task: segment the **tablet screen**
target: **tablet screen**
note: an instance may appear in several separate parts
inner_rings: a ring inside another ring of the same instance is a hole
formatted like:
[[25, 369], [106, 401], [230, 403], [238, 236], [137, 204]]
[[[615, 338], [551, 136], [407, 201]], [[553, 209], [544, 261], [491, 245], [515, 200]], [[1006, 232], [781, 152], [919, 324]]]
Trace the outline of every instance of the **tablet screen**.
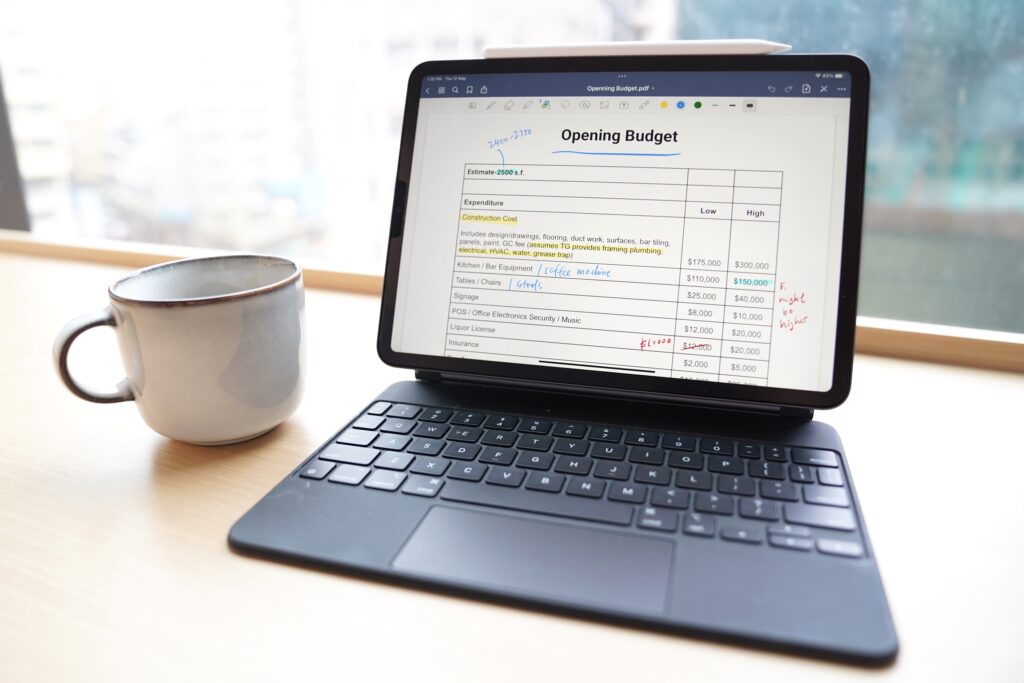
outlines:
[[832, 388], [839, 304], [850, 119], [851, 74], [846, 71], [761, 71], [626, 71], [477, 74], [434, 73], [417, 80], [418, 102], [390, 345], [398, 353], [714, 383], [739, 384], [824, 392]]

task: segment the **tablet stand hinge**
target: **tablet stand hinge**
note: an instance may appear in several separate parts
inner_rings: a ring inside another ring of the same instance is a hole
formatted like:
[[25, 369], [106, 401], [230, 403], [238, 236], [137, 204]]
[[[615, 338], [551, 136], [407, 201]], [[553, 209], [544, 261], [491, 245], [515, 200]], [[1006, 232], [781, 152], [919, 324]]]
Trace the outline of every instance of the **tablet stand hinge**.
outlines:
[[423, 370], [415, 370], [415, 376], [417, 380], [436, 383], [447, 382], [476, 385], [505, 386], [535, 391], [557, 392], [617, 399], [649, 401], [713, 409], [773, 415], [803, 421], [812, 420], [814, 413], [813, 409], [791, 406], [769, 405], [719, 399], [711, 399], [644, 392], [552, 383], [542, 385], [535, 382], [525, 382], [510, 378], [470, 375]]
[[442, 382], [442, 374], [434, 371], [420, 370], [415, 370], [415, 378], [420, 381], [437, 382]]

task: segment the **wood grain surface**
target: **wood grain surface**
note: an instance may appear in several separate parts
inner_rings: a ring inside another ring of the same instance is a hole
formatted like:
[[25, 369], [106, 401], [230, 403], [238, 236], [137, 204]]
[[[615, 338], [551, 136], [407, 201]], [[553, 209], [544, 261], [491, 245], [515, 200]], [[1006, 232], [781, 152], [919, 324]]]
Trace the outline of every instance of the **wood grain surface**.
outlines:
[[[411, 378], [411, 372], [384, 367], [373, 352], [379, 301], [369, 296], [308, 290], [309, 373], [305, 400], [296, 415], [268, 435], [245, 444], [211, 449], [170, 441], [148, 430], [132, 404], [98, 405], [81, 401], [62, 388], [52, 366], [51, 345], [60, 326], [77, 314], [105, 306], [107, 285], [128, 268], [0, 253], [0, 659], [0, 681], [434, 680], [459, 681], [830, 681], [867, 679], [996, 681], [1024, 679], [1024, 497], [1022, 493], [1024, 376], [872, 357], [857, 357], [852, 395], [844, 407], [818, 415], [841, 432], [903, 646], [897, 664], [877, 671], [461, 599], [244, 557], [230, 552], [225, 538], [230, 525], [314, 448], [392, 381]], [[122, 376], [112, 334], [100, 329], [82, 336], [71, 356], [72, 369], [94, 383], [113, 382]]]

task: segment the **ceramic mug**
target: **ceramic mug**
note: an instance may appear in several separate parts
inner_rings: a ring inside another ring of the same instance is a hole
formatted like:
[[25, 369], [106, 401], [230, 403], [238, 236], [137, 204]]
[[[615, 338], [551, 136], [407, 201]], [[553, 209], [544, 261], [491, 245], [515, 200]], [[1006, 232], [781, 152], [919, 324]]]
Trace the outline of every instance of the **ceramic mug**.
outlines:
[[[171, 438], [202, 445], [235, 443], [259, 436], [280, 424], [296, 410], [301, 398], [305, 360], [303, 279], [300, 267], [285, 258], [256, 255], [231, 255], [176, 261], [138, 270], [117, 281], [108, 290], [110, 305], [99, 312], [78, 317], [63, 327], [54, 344], [54, 357], [58, 373], [70, 392], [86, 400], [103, 403], [134, 400], [145, 422], [158, 433]], [[104, 324], [114, 327], [126, 376], [112, 390], [102, 391], [82, 386], [70, 373], [66, 357], [73, 342], [84, 331]]]

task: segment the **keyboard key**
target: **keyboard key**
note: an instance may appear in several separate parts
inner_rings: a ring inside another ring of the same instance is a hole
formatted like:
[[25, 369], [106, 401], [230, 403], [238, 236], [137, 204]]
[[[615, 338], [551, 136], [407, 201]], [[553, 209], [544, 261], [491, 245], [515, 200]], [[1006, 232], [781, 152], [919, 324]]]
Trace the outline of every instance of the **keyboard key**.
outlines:
[[553, 449], [555, 453], [570, 455], [578, 455], [582, 456], [586, 454], [590, 446], [589, 442], [580, 440], [559, 438], [555, 441]]
[[813, 468], [803, 465], [793, 464], [789, 466], [789, 477], [791, 481], [806, 483], [813, 482], [814, 480]]
[[822, 538], [817, 540], [817, 547], [820, 552], [827, 554], [853, 558], [858, 558], [863, 556], [864, 552], [863, 548], [858, 542], [830, 539], [826, 539]]
[[551, 468], [554, 459], [553, 455], [546, 453], [521, 453], [515, 463], [517, 466], [529, 469], [542, 470], [547, 470]]
[[609, 442], [615, 443], [620, 441], [622, 437], [622, 430], [614, 427], [600, 426], [595, 426], [590, 429], [589, 438], [596, 441]]
[[459, 463], [453, 465], [450, 469], [447, 476], [452, 479], [456, 479], [476, 482], [482, 480], [488, 469], [488, 466], [478, 463]]
[[727, 527], [723, 527], [720, 533], [721, 538], [731, 541], [750, 544], [759, 544], [763, 542], [764, 533], [758, 529], [749, 528]]
[[699, 470], [703, 469], [704, 463], [704, 456], [699, 454], [673, 451], [668, 451], [668, 466], [675, 467]]
[[694, 509], [699, 512], [704, 512], [725, 515], [732, 515], [735, 507], [735, 499], [731, 496], [723, 494], [711, 493], [698, 493], [695, 498]]
[[781, 463], [766, 461], [748, 461], [748, 475], [760, 478], [784, 479], [785, 475], [784, 467]]
[[770, 525], [768, 528], [768, 533], [773, 534], [795, 536], [806, 537], [810, 536], [811, 530], [807, 527], [784, 524], [780, 524], [778, 525]]
[[416, 417], [421, 411], [421, 407], [407, 404], [395, 404], [386, 413], [388, 417], [411, 419]]
[[391, 408], [391, 404], [387, 402], [375, 402], [366, 412], [371, 415], [383, 415]]
[[839, 507], [849, 507], [850, 503], [849, 498], [845, 490], [841, 488], [830, 487], [814, 485], [808, 485], [803, 487], [803, 494], [805, 502], [820, 505], [825, 505]]
[[745, 458], [760, 458], [761, 454], [761, 449], [759, 444], [747, 442], [740, 442], [737, 446], [737, 451], [739, 456]]
[[540, 451], [546, 451], [550, 449], [553, 439], [549, 436], [537, 436], [528, 434], [524, 434], [518, 444], [521, 449]]
[[701, 452], [707, 454], [733, 455], [734, 449], [734, 443], [730, 440], [707, 438], [701, 438]]
[[480, 451], [480, 446], [473, 444], [450, 443], [442, 452], [443, 457], [465, 460], [473, 460]]
[[416, 424], [415, 420], [399, 419], [391, 418], [386, 420], [380, 428], [380, 431], [389, 433], [402, 434], [407, 434], [415, 428]]
[[651, 499], [651, 504], [655, 506], [672, 508], [677, 509], [684, 509], [688, 506], [690, 493], [688, 491], [672, 488], [657, 488], [652, 490]]
[[385, 420], [384, 416], [364, 415], [354, 422], [350, 427], [357, 429], [374, 430], [378, 428]]
[[683, 519], [683, 533], [690, 535], [709, 537], [714, 536], [715, 530], [715, 518], [699, 513], [687, 513]]
[[666, 435], [662, 441], [662, 447], [666, 449], [685, 451], [694, 451], [696, 447], [696, 438], [691, 436], [683, 435]]
[[625, 526], [630, 524], [633, 514], [633, 506], [577, 497], [552, 495], [542, 492], [528, 491], [524, 489], [509, 489], [497, 487], [483, 487], [465, 482], [449, 481], [440, 494], [440, 498], [453, 501], [550, 515]]
[[552, 434], [557, 437], [571, 438], [576, 439], [583, 439], [586, 435], [587, 429], [586, 425], [575, 423], [556, 422], [553, 429]]
[[482, 444], [497, 446], [513, 446], [519, 435], [510, 431], [491, 430], [486, 432], [481, 440]]
[[678, 526], [678, 513], [664, 509], [652, 507], [643, 507], [638, 517], [637, 526], [642, 528], [666, 532], [675, 532]]
[[441, 438], [449, 431], [450, 427], [446, 424], [430, 423], [421, 423], [413, 433], [414, 436], [437, 439]]
[[440, 454], [446, 443], [442, 440], [414, 438], [408, 449], [410, 453], [425, 455], [436, 455]]
[[733, 456], [708, 456], [708, 467], [709, 471], [714, 472], [730, 474], [743, 474], [744, 470], [742, 461]]
[[827, 467], [838, 467], [838, 456], [834, 451], [806, 448], [792, 448], [792, 459], [794, 463]]
[[444, 408], [426, 408], [420, 416], [420, 420], [429, 422], [442, 423], [447, 422], [454, 412]]
[[817, 474], [819, 483], [829, 486], [843, 486], [843, 477], [839, 469], [817, 468]]
[[374, 442], [374, 446], [382, 450], [403, 450], [410, 442], [412, 437], [392, 434], [381, 434], [378, 439]]
[[455, 413], [450, 422], [455, 425], [459, 425], [469, 427], [477, 427], [482, 424], [485, 418], [484, 414], [477, 412], [469, 412], [461, 411]]
[[560, 491], [565, 481], [565, 476], [561, 474], [536, 472], [531, 472], [527, 478], [525, 486], [528, 489], [556, 493]]
[[505, 415], [493, 415], [488, 417], [483, 426], [488, 429], [507, 430], [513, 430], [519, 421], [519, 418]]
[[378, 434], [374, 432], [350, 428], [343, 432], [336, 438], [336, 442], [339, 443], [360, 446], [368, 446], [377, 438]]
[[779, 503], [774, 501], [757, 498], [750, 499], [746, 498], [739, 500], [739, 514], [743, 517], [753, 519], [760, 519], [768, 521], [777, 521], [779, 518]]
[[413, 456], [407, 453], [385, 453], [378, 458], [374, 464], [376, 467], [385, 469], [402, 471], [409, 467], [413, 460]]
[[768, 540], [770, 545], [777, 547], [800, 551], [811, 551], [814, 541], [809, 538], [802, 538], [794, 536], [784, 536], [773, 534], [768, 534]]
[[595, 466], [594, 475], [599, 478], [619, 480], [628, 480], [632, 466], [625, 463], [606, 461], [598, 461]]
[[625, 443], [631, 445], [654, 446], [658, 445], [660, 436], [657, 432], [640, 430], [630, 430], [625, 432]]
[[760, 492], [762, 497], [776, 500], [797, 501], [799, 498], [796, 485], [790, 482], [782, 481], [769, 481], [765, 480], [760, 482]]
[[599, 443], [594, 445], [592, 455], [594, 458], [614, 460], [623, 460], [626, 456], [626, 446], [619, 444], [605, 444]]
[[318, 457], [327, 460], [358, 465], [366, 465], [370, 464], [380, 451], [376, 449], [345, 445], [340, 445], [336, 444], [327, 447]]
[[588, 458], [583, 458], [565, 455], [558, 458], [554, 468], [556, 472], [568, 474], [585, 475], [589, 474], [593, 462]]
[[641, 484], [614, 483], [609, 486], [608, 499], [610, 500], [637, 503], [643, 503], [646, 497], [646, 493], [647, 487]]
[[341, 464], [335, 468], [328, 478], [330, 482], [352, 485], [359, 485], [370, 472], [372, 468], [347, 464]]
[[783, 507], [786, 521], [795, 524], [849, 531], [857, 529], [854, 516], [849, 509], [844, 509], [811, 505], [788, 504]]
[[551, 429], [552, 425], [551, 421], [538, 419], [524, 419], [519, 426], [517, 431], [524, 433], [546, 435]]
[[786, 448], [782, 446], [774, 445], [764, 445], [763, 448], [764, 459], [777, 462], [783, 462], [787, 461]]
[[571, 477], [566, 488], [566, 493], [569, 495], [592, 498], [601, 498], [606, 485], [604, 481]]
[[328, 461], [318, 459], [314, 459], [309, 463], [305, 465], [299, 473], [301, 477], [310, 479], [321, 480], [325, 478], [331, 471], [335, 467], [335, 463]]
[[712, 476], [705, 472], [695, 472], [681, 471], [677, 473], [676, 481], [676, 485], [683, 488], [703, 490], [711, 491], [712, 483]]
[[373, 471], [365, 481], [364, 487], [374, 489], [393, 491], [398, 489], [407, 477], [407, 473], [401, 472], [379, 469]]
[[455, 427], [450, 430], [446, 436], [449, 440], [470, 443], [476, 442], [483, 435], [483, 430], [478, 428], [466, 427]]
[[479, 457], [479, 461], [484, 463], [500, 465], [511, 465], [518, 453], [519, 452], [513, 449], [503, 448], [485, 447]]
[[635, 470], [634, 481], [647, 484], [668, 485], [671, 480], [671, 471], [663, 467], [639, 466]]
[[487, 475], [485, 481], [489, 484], [514, 488], [520, 486], [526, 474], [523, 470], [509, 467], [493, 467]]
[[718, 492], [746, 496], [753, 496], [755, 493], [755, 484], [754, 480], [744, 477], [723, 475], [718, 477], [717, 488]]
[[629, 449], [629, 458], [630, 462], [652, 465], [662, 465], [666, 459], [663, 451], [657, 448], [634, 446]]
[[405, 485], [401, 489], [402, 493], [425, 497], [435, 497], [444, 484], [444, 480], [439, 477], [433, 477], [422, 475], [410, 475]]
[[423, 456], [417, 456], [411, 467], [410, 471], [417, 474], [434, 475], [438, 476], [443, 475], [450, 465], [450, 461], [439, 458]]

